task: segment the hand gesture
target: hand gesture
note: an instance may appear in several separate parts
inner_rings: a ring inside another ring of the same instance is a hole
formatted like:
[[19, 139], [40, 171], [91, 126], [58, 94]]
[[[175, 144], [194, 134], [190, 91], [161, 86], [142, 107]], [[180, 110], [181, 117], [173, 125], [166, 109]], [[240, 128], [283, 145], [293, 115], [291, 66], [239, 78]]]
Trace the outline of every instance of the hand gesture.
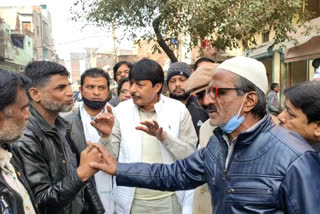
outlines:
[[89, 164], [91, 162], [97, 162], [102, 163], [103, 161], [103, 157], [99, 150], [93, 146], [94, 144], [90, 142], [88, 142], [88, 147], [84, 150], [81, 152], [80, 159], [80, 163], [78, 169], [77, 167], [77, 172], [80, 178], [83, 182], [86, 182], [91, 176], [95, 174], [98, 170], [91, 168]]
[[164, 130], [163, 132], [163, 128], [158, 125], [157, 121], [153, 120], [154, 121], [146, 121], [140, 122], [140, 123], [145, 126], [137, 126], [136, 129], [139, 130], [143, 131], [150, 135], [155, 136], [160, 142], [164, 141], [167, 137], [167, 134]]
[[91, 162], [90, 165], [93, 168], [97, 170], [101, 170], [111, 175], [115, 175], [116, 173], [117, 164], [117, 160], [109, 153], [105, 147], [99, 144], [93, 144], [94, 147], [99, 150], [99, 151], [102, 155], [103, 159], [103, 162]]
[[112, 110], [113, 109], [109, 106], [107, 106], [107, 111], [103, 113], [94, 119], [91, 123], [91, 125], [95, 127], [98, 131], [102, 133], [104, 137], [108, 137], [110, 136], [112, 132], [112, 128], [114, 124], [114, 118]]

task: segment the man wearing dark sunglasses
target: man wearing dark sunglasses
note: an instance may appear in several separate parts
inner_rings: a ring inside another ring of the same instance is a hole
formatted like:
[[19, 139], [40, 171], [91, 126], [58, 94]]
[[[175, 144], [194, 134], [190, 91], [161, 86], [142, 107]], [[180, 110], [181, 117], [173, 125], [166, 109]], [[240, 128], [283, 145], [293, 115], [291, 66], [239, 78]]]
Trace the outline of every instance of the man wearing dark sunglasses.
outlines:
[[210, 114], [210, 124], [217, 126], [206, 148], [197, 151], [185, 159], [179, 160], [170, 165], [158, 164], [130, 163], [118, 163], [108, 152], [105, 148], [100, 145], [95, 146], [103, 153], [104, 163], [90, 163], [91, 166], [116, 176], [116, 182], [118, 186], [135, 186], [160, 190], [183, 190], [192, 189], [207, 182], [212, 195], [213, 213], [299, 213], [312, 214], [320, 210], [320, 189], [316, 187], [320, 179], [320, 159], [317, 152], [313, 150], [307, 142], [297, 134], [280, 126], [275, 126], [270, 116], [266, 111], [266, 102], [265, 97], [268, 87], [266, 72], [264, 65], [259, 61], [246, 57], [239, 56], [228, 60], [219, 65], [211, 80], [208, 93], [213, 102]]

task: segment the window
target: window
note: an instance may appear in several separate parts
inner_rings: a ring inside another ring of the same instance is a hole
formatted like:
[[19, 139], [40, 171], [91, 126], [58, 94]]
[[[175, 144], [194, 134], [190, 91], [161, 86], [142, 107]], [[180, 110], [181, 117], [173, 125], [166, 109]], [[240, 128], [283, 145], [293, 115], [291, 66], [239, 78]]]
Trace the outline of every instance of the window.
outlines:
[[24, 33], [25, 31], [26, 30], [31, 31], [31, 22], [22, 22], [22, 29]]
[[269, 36], [270, 32], [268, 31], [269, 32], [262, 33], [262, 42], [264, 43], [269, 41]]

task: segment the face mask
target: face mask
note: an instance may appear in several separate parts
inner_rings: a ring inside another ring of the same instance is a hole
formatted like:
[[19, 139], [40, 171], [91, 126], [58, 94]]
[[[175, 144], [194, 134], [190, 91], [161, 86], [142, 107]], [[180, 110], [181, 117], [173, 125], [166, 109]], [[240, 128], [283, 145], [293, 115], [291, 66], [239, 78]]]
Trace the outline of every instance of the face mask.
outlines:
[[233, 131], [239, 127], [245, 118], [243, 114], [239, 119], [240, 113], [241, 111], [245, 100], [247, 96], [247, 94], [246, 94], [242, 104], [238, 112], [238, 114], [231, 118], [225, 125], [220, 127], [225, 133], [229, 134], [233, 132]]
[[91, 101], [87, 99], [83, 96], [82, 95], [82, 99], [85, 105], [92, 109], [99, 109], [103, 108], [106, 104], [107, 103], [107, 99], [104, 101]]

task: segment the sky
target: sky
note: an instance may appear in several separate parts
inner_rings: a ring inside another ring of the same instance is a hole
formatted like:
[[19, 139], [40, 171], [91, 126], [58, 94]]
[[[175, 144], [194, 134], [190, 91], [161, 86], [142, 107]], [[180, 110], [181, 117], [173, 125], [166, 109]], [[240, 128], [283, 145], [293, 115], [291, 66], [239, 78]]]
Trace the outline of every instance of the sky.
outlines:
[[[113, 48], [112, 34], [111, 30], [90, 26], [84, 27], [84, 23], [75, 22], [71, 20], [71, 16], [70, 9], [72, 5], [75, 0], [0, 0], [0, 6], [30, 6], [43, 4], [47, 5], [48, 12], [50, 11], [52, 19], [52, 35], [54, 40], [55, 46], [54, 46], [60, 58], [66, 59], [70, 58], [70, 52], [84, 52], [84, 48], [100, 48], [107, 51], [112, 52]], [[131, 41], [125, 40], [118, 44], [118, 48], [123, 48], [130, 49], [133, 45]], [[116, 36], [120, 36], [117, 31], [116, 32]]]

